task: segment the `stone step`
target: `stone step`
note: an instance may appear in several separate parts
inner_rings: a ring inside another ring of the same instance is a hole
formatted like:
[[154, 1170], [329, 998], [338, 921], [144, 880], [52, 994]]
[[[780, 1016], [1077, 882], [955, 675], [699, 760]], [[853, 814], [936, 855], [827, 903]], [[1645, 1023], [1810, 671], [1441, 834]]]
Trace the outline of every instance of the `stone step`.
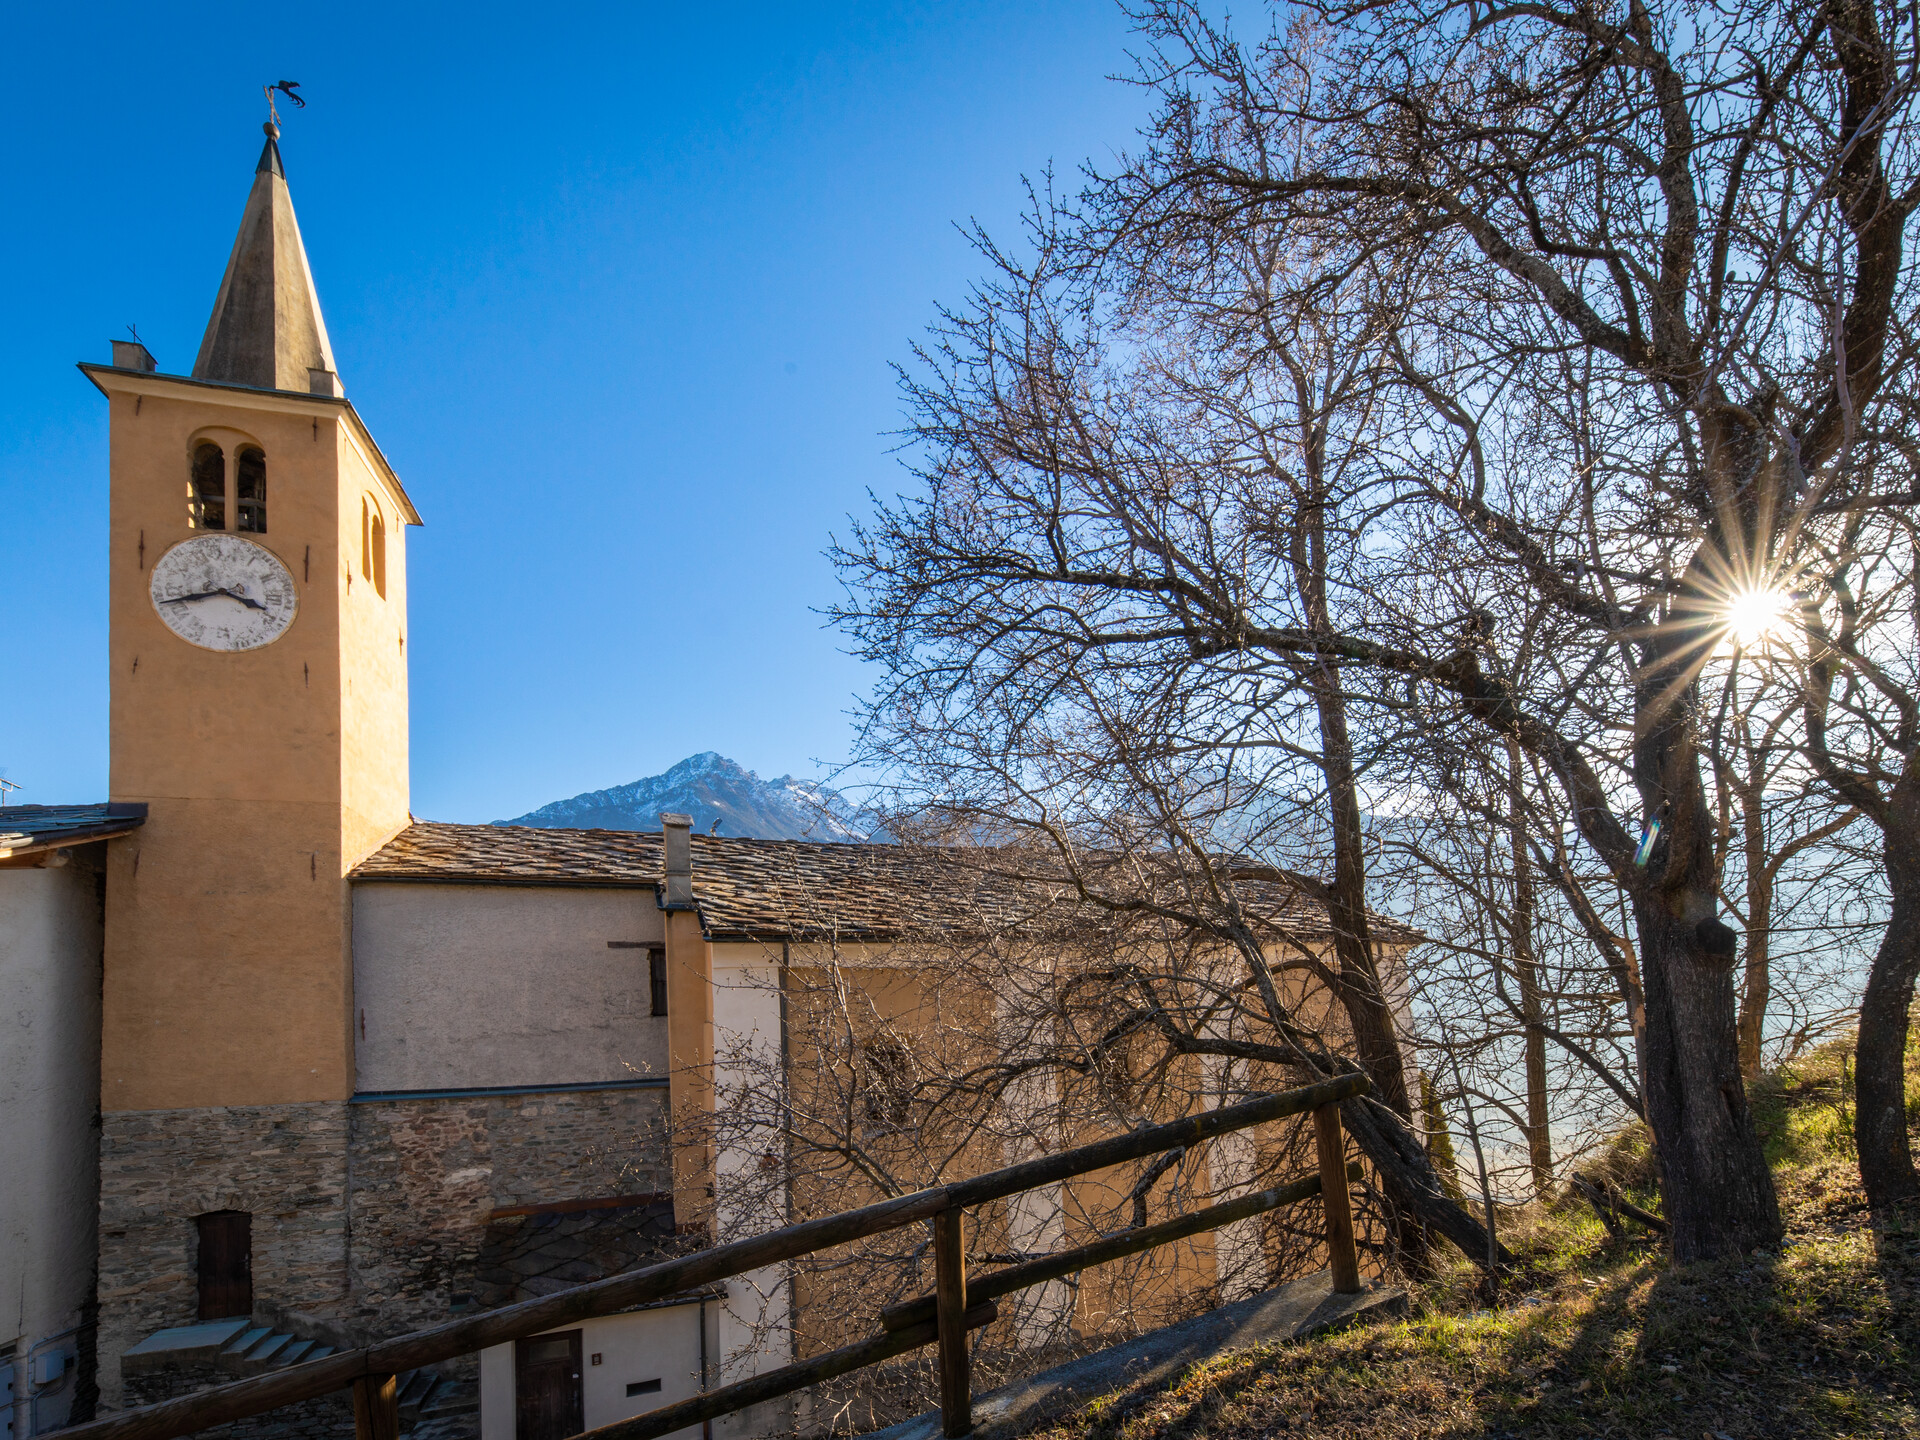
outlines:
[[421, 1408], [420, 1416], [422, 1420], [469, 1414], [479, 1411], [480, 1401], [477, 1384], [472, 1381], [442, 1381], [429, 1402]]
[[247, 1361], [249, 1354], [268, 1339], [273, 1333], [269, 1327], [249, 1326], [215, 1357], [219, 1367], [226, 1372], [241, 1375], [253, 1373]]
[[276, 1332], [270, 1334], [256, 1345], [246, 1356], [249, 1370], [262, 1369], [276, 1361], [294, 1340], [292, 1335]]
[[167, 1368], [217, 1362], [223, 1351], [237, 1338], [252, 1327], [250, 1319], [239, 1317], [159, 1330], [122, 1354], [122, 1373], [128, 1375], [148, 1373]]
[[409, 1428], [419, 1419], [439, 1383], [440, 1378], [437, 1372], [423, 1368], [411, 1371], [397, 1377], [396, 1388], [397, 1392], [396, 1403], [402, 1425]]

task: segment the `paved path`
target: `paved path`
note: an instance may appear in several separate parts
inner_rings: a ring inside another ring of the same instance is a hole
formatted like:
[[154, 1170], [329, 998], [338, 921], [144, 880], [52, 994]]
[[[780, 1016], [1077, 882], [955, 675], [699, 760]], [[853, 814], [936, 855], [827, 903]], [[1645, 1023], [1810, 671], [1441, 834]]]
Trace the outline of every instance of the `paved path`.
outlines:
[[[1333, 1294], [1330, 1273], [1323, 1271], [1089, 1355], [974, 1398], [975, 1440], [1003, 1440], [1069, 1413], [1104, 1395], [1143, 1384], [1169, 1382], [1191, 1365], [1225, 1351], [1273, 1341], [1296, 1340], [1407, 1311], [1406, 1292], [1375, 1283], [1354, 1296]], [[940, 1416], [935, 1410], [868, 1435], [862, 1440], [941, 1440]]]

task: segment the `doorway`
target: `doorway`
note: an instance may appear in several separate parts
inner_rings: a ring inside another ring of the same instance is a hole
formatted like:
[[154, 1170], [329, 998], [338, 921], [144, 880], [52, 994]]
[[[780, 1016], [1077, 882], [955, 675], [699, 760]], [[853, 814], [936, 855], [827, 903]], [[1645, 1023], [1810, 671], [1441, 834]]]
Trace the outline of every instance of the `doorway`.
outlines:
[[252, 1315], [251, 1243], [251, 1214], [243, 1211], [225, 1210], [197, 1215], [198, 1241], [197, 1275], [198, 1285], [198, 1319], [205, 1321]]
[[582, 1330], [574, 1330], [516, 1340], [515, 1359], [516, 1440], [566, 1440], [584, 1430], [581, 1372]]

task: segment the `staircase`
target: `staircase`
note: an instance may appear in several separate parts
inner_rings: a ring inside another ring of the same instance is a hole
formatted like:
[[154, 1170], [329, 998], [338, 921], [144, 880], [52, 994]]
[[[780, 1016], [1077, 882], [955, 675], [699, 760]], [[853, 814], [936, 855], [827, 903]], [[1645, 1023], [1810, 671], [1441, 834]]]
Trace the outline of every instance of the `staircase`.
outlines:
[[[230, 1378], [246, 1378], [335, 1354], [336, 1347], [322, 1340], [303, 1338], [244, 1317], [160, 1330], [122, 1354], [122, 1372], [130, 1381], [172, 1372], [183, 1378], [219, 1384]], [[402, 1426], [409, 1429], [422, 1418], [444, 1419], [478, 1409], [477, 1394], [467, 1403], [460, 1387], [446, 1384], [435, 1370], [414, 1369], [397, 1377], [398, 1401]]]

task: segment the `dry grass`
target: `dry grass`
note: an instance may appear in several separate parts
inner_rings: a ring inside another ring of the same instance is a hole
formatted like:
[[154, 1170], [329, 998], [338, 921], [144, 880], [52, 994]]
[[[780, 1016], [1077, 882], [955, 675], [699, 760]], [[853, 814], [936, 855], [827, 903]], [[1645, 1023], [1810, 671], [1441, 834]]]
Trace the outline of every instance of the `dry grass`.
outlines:
[[[1116, 1395], [1044, 1434], [1051, 1440], [1217, 1440], [1296, 1433], [1374, 1440], [1411, 1436], [1652, 1437], [1920, 1436], [1920, 1220], [1875, 1232], [1869, 1224], [1851, 1152], [1851, 1113], [1841, 1050], [1832, 1047], [1757, 1085], [1754, 1100], [1776, 1169], [1790, 1237], [1778, 1253], [1676, 1268], [1646, 1239], [1611, 1239], [1591, 1213], [1570, 1204], [1526, 1215], [1509, 1236], [1526, 1265], [1495, 1308], [1474, 1308], [1465, 1267], [1417, 1289], [1412, 1319], [1296, 1346], [1239, 1351], [1195, 1367], [1172, 1386]], [[1617, 1180], [1644, 1178], [1645, 1153], [1629, 1135], [1612, 1157]]]

